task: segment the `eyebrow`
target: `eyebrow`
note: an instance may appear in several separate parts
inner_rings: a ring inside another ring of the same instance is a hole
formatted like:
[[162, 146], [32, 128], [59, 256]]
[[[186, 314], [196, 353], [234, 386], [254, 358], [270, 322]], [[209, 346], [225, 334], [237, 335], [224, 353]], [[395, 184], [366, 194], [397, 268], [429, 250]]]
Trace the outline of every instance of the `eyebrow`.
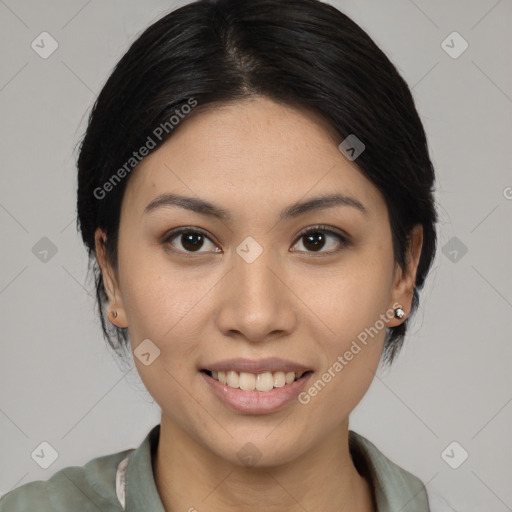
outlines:
[[[222, 221], [232, 221], [232, 216], [228, 211], [207, 201], [201, 199], [170, 193], [165, 193], [158, 196], [147, 205], [144, 212], [146, 214], [163, 207], [177, 206], [189, 210], [193, 211], [202, 215], [214, 217]], [[325, 194], [320, 196], [309, 199], [303, 202], [297, 202], [285, 208], [280, 212], [279, 219], [284, 220], [291, 219], [312, 211], [340, 206], [353, 207], [365, 215], [368, 215], [368, 211], [360, 201], [352, 197], [340, 194]]]

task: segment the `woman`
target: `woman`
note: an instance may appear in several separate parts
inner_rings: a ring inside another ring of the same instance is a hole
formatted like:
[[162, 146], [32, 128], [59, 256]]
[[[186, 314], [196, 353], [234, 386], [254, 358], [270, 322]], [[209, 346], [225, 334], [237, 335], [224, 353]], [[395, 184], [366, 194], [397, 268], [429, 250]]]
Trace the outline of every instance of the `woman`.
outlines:
[[138, 448], [100, 457], [82, 467], [64, 468], [46, 482], [30, 482], [0, 499], [0, 511], [101, 510], [153, 511], [210, 510], [417, 512], [432, 510], [423, 482], [391, 461], [368, 440], [349, 429], [349, 415], [368, 390], [380, 360], [391, 363], [400, 349], [436, 250], [434, 172], [429, 156], [425, 134], [408, 87], [391, 62], [360, 27], [335, 8], [315, 0], [201, 0], [177, 9], [148, 28], [121, 59], [101, 92], [91, 114], [78, 159], [78, 213], [80, 230], [96, 272], [99, 313], [106, 338], [115, 350], [130, 349], [142, 381], [162, 410], [161, 423], [153, 428]]

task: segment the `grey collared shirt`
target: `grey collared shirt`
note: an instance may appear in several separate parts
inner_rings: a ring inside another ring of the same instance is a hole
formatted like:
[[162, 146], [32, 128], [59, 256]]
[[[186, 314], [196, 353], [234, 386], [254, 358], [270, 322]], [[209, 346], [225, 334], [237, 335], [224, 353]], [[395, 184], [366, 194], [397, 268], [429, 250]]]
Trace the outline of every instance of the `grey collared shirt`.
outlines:
[[[155, 425], [137, 448], [95, 458], [83, 466], [71, 466], [58, 471], [47, 481], [34, 481], [23, 485], [5, 494], [0, 500], [0, 512], [124, 512], [165, 512], [155, 483], [152, 462], [155, 456], [159, 438], [160, 425]], [[349, 445], [351, 455], [358, 470], [371, 483], [378, 512], [434, 512], [429, 506], [427, 493], [423, 484], [419, 479], [394, 463], [378, 450], [370, 441], [353, 431], [349, 431]], [[200, 509], [199, 504], [190, 503], [190, 509]]]

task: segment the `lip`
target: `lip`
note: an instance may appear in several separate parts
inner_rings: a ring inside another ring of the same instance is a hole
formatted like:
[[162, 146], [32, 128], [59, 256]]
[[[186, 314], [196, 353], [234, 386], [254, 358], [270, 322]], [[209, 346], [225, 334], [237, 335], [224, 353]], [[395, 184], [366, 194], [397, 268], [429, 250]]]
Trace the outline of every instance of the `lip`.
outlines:
[[234, 410], [248, 414], [267, 414], [276, 411], [297, 398], [300, 393], [314, 373], [310, 371], [295, 381], [284, 386], [275, 388], [269, 391], [247, 391], [231, 387], [213, 378], [203, 371], [199, 372], [214, 394]]
[[230, 371], [243, 372], [257, 374], [267, 372], [275, 372], [279, 371], [288, 372], [293, 371], [297, 373], [302, 372], [311, 371], [312, 369], [296, 362], [274, 357], [255, 360], [245, 358], [236, 358], [220, 361], [204, 366], [202, 370], [219, 371]]

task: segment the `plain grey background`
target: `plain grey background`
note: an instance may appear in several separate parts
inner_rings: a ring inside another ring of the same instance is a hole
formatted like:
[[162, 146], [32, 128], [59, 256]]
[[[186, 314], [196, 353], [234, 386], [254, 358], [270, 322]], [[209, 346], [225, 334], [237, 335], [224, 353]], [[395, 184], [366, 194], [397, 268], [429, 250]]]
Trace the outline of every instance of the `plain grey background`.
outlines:
[[[389, 457], [450, 500], [453, 511], [496, 512], [512, 510], [511, 468], [512, 380], [510, 375], [512, 315], [512, 175], [511, 171], [512, 99], [512, 2], [508, 0], [392, 0], [330, 1], [358, 23], [388, 55], [411, 87], [429, 139], [431, 155], [437, 171], [437, 199], [439, 206], [439, 249], [416, 316], [399, 359], [390, 369], [382, 369], [352, 417], [351, 428], [369, 438]], [[0, 271], [1, 350], [0, 365], [0, 494], [33, 480], [46, 480], [62, 467], [85, 464], [91, 458], [135, 447], [159, 420], [159, 411], [133, 369], [124, 368], [104, 345], [95, 311], [92, 280], [86, 280], [87, 256], [76, 229], [76, 177], [74, 149], [84, 131], [89, 109], [116, 62], [143, 29], [167, 12], [188, 2], [99, 0], [39, 1], [0, 0], [0, 141], [1, 155], [0, 224], [2, 232]], [[46, 441], [59, 455], [48, 469], [41, 468], [31, 455]], [[48, 56], [53, 44], [59, 47]]]

